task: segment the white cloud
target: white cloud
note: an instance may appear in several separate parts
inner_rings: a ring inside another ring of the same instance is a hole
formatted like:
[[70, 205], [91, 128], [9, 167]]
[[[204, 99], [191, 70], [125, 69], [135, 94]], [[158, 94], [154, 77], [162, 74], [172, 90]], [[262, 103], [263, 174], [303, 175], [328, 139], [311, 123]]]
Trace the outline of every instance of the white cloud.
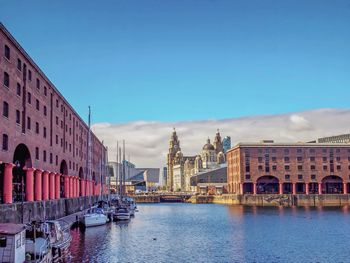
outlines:
[[217, 120], [187, 121], [189, 122], [170, 122], [140, 121], [122, 124], [98, 123], [92, 126], [94, 133], [109, 147], [109, 160], [115, 160], [117, 140], [126, 139], [126, 144], [127, 152], [130, 156], [131, 161], [139, 167], [161, 167], [166, 165], [166, 156], [173, 127], [175, 127], [179, 138], [182, 151], [185, 155], [193, 155], [199, 153], [209, 135], [212, 141], [218, 128], [223, 136], [230, 135], [233, 145], [239, 142], [255, 141], [259, 141], [263, 139], [272, 139], [276, 141], [283, 142], [309, 141], [321, 137], [350, 132], [350, 110], [326, 109], [319, 109], [310, 111], [278, 115], [258, 116]]

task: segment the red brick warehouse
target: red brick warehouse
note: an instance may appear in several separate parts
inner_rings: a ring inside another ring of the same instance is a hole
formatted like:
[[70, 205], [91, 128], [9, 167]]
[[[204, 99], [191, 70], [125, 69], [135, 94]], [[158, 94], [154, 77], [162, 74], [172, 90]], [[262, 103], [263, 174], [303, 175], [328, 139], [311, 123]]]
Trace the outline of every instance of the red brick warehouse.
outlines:
[[345, 143], [275, 143], [271, 141], [264, 141], [260, 143], [239, 143], [227, 152], [228, 168], [228, 188], [230, 193], [237, 194], [346, 194], [350, 192], [350, 145]]
[[[0, 127], [1, 144], [0, 159], [0, 197], [1, 203], [8, 203], [24, 201], [34, 201], [63, 198], [70, 198], [95, 195], [106, 192], [106, 160], [107, 150], [91, 131], [91, 147], [88, 148], [89, 128], [55, 87], [4, 26], [0, 22], [0, 104], [2, 108]], [[88, 149], [91, 149], [91, 165], [88, 165]], [[90, 166], [91, 173], [87, 173]]]

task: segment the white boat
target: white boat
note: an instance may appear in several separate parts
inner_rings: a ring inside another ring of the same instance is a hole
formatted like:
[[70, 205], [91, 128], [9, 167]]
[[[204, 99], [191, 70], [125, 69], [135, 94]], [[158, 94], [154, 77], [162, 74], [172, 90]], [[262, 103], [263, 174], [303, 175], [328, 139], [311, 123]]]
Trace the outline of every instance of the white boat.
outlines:
[[119, 220], [129, 220], [130, 218], [130, 213], [127, 208], [119, 208], [117, 209], [116, 210], [114, 215], [114, 219]]
[[87, 227], [97, 226], [106, 224], [108, 219], [103, 210], [104, 209], [99, 208], [95, 208], [93, 209], [83, 216], [83, 224]]
[[52, 252], [49, 238], [47, 234], [42, 231], [41, 227], [41, 223], [34, 222], [26, 227], [26, 234], [25, 253], [26, 263], [48, 263], [52, 262]]

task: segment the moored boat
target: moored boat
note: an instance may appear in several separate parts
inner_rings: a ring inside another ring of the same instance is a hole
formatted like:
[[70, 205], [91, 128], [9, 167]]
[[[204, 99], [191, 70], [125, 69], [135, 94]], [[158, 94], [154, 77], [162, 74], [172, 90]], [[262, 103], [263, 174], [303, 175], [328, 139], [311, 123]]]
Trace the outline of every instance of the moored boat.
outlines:
[[127, 208], [117, 208], [114, 214], [114, 219], [117, 220], [129, 220], [130, 218], [130, 213]]
[[103, 225], [107, 223], [107, 217], [104, 212], [102, 208], [92, 208], [88, 213], [83, 216], [83, 221], [82, 223], [86, 226], [84, 227], [89, 227]]

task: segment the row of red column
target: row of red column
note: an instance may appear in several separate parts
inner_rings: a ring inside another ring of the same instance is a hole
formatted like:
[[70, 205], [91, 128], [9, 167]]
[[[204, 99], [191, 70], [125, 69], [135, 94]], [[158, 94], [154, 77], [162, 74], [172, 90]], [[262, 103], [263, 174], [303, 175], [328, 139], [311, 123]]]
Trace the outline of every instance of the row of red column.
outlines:
[[[296, 188], [296, 183], [292, 183], [292, 194], [294, 194], [295, 195], [297, 193]], [[347, 187], [347, 183], [343, 183], [343, 194], [348, 194]], [[305, 183], [305, 194], [308, 195], [309, 193], [309, 184], [307, 183]], [[279, 183], [279, 194], [283, 194], [283, 183]], [[318, 183], [318, 194], [322, 194], [322, 183]], [[257, 194], [257, 184], [255, 183], [253, 183], [253, 194]], [[241, 183], [240, 186], [240, 192], [243, 193], [243, 183]]]
[[[26, 175], [25, 191], [26, 201], [37, 201], [55, 199], [61, 198], [60, 193], [61, 178], [63, 177], [64, 183], [64, 198], [75, 198], [81, 196], [100, 195], [101, 184], [96, 184], [91, 180], [81, 179], [77, 177], [59, 174], [32, 168], [25, 168]], [[14, 164], [6, 163], [4, 169], [3, 198], [4, 203], [12, 203], [13, 199], [13, 170]]]

